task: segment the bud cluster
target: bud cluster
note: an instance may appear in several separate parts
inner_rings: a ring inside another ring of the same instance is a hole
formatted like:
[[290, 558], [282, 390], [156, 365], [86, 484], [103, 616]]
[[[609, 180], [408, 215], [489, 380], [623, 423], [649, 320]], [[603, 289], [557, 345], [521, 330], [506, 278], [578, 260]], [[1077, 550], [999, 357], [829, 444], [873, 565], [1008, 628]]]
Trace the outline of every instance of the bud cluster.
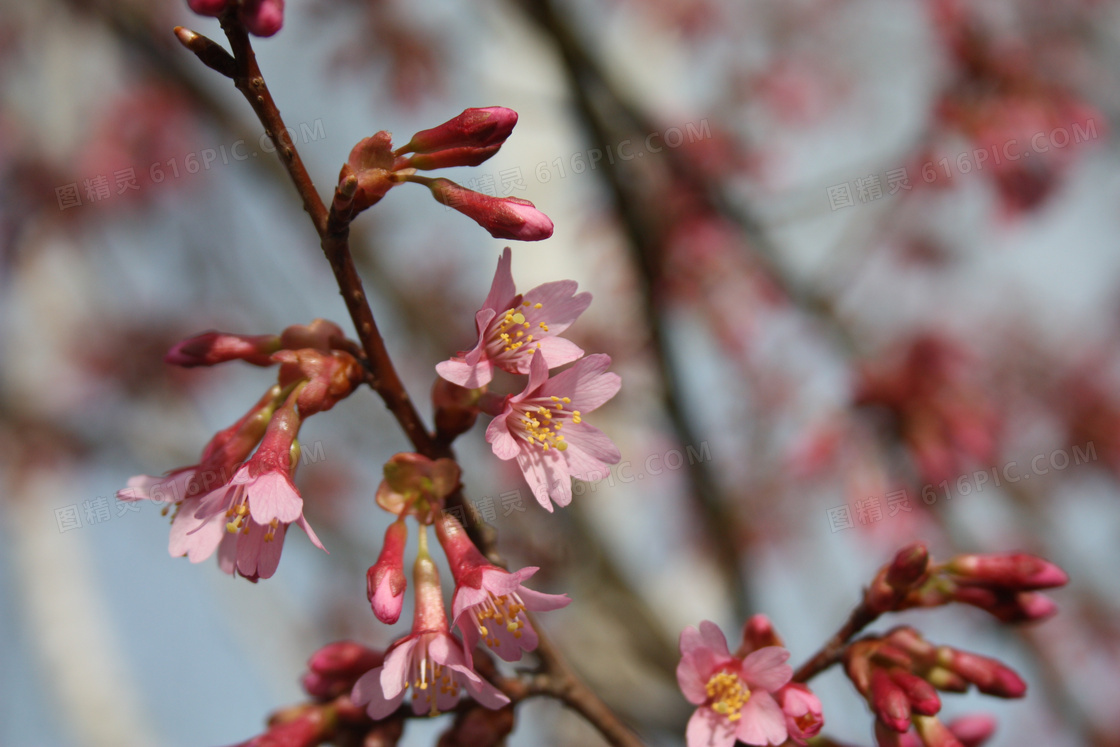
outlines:
[[1055, 604], [1038, 590], [1061, 587], [1068, 582], [1068, 576], [1057, 566], [1041, 558], [1027, 554], [973, 554], [956, 556], [941, 564], [932, 563], [925, 545], [915, 543], [901, 550], [891, 563], [880, 569], [865, 595], [865, 604], [873, 613], [878, 614], [918, 607], [932, 607], [957, 602], [971, 605], [987, 611], [1002, 622], [1011, 623], [1042, 620], [1057, 611]]
[[433, 179], [421, 176], [415, 172], [460, 166], [478, 166], [494, 155], [511, 133], [518, 119], [517, 113], [504, 107], [468, 108], [459, 115], [436, 127], [416, 133], [407, 144], [394, 150], [390, 133], [381, 131], [355, 145], [341, 170], [332, 208], [332, 215], [345, 221], [376, 203], [392, 188], [407, 181], [427, 186], [437, 201], [469, 216], [496, 238], [529, 241], [547, 239], [553, 233], [553, 223], [529, 201], [513, 197], [499, 198], [472, 191], [444, 178]]
[[959, 747], [961, 743], [936, 717], [942, 707], [938, 691], [962, 693], [974, 686], [981, 693], [1003, 698], [1020, 698], [1026, 693], [1026, 684], [1014, 671], [996, 660], [946, 646], [937, 646], [928, 642], [913, 628], [899, 627], [883, 635], [864, 638], [850, 644], [845, 651], [843, 661], [846, 672], [856, 689], [867, 701], [876, 718], [876, 734], [880, 745], [901, 745], [900, 737], [915, 727], [922, 744], [928, 747]]

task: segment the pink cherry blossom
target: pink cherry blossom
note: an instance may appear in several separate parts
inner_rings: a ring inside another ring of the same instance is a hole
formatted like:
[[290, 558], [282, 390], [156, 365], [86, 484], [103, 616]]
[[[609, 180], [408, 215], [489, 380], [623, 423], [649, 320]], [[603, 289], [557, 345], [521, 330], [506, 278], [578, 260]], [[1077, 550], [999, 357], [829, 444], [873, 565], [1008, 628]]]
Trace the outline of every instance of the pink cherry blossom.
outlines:
[[584, 414], [597, 408], [616, 394], [622, 384], [616, 374], [606, 372], [611, 358], [603, 353], [580, 359], [570, 368], [550, 378], [544, 356], [533, 356], [528, 383], [524, 391], [507, 399], [504, 409], [488, 426], [486, 437], [497, 457], [503, 460], [516, 459], [538, 502], [552, 512], [552, 501], [561, 506], [569, 504], [572, 496], [571, 478], [595, 480], [606, 476], [610, 465], [620, 460], [619, 450], [604, 433], [582, 421]]
[[292, 456], [292, 448], [299, 429], [300, 419], [295, 407], [298, 388], [273, 416], [260, 445], [253, 457], [239, 468], [228, 485], [211, 492], [201, 498], [193, 515], [198, 525], [188, 529], [184, 542], [190, 552], [208, 555], [219, 548], [219, 566], [227, 573], [236, 573], [252, 580], [272, 577], [278, 565], [287, 525], [297, 523], [317, 547], [325, 549], [303, 515], [303, 501], [292, 480], [296, 463]]
[[793, 670], [785, 663], [790, 654], [786, 649], [775, 646], [762, 647], [743, 658], [733, 657], [728, 649], [725, 637], [714, 623], [704, 620], [698, 630], [690, 626], [682, 632], [680, 640], [681, 660], [677, 669], [678, 684], [686, 698], [697, 707], [687, 726], [686, 736], [688, 747], [731, 747], [737, 740], [755, 746], [780, 745], [788, 739], [786, 716], [773, 694], [789, 682]]
[[528, 374], [533, 354], [543, 356], [549, 370], [582, 358], [583, 349], [558, 335], [567, 329], [590, 304], [591, 296], [588, 292], [576, 294], [577, 283], [568, 279], [539, 286], [522, 295], [517, 293], [511, 271], [511, 250], [507, 247], [500, 258], [490, 291], [476, 317], [478, 340], [475, 347], [437, 365], [436, 369], [440, 376], [450, 382], [471, 389], [484, 386], [491, 381], [494, 367], [516, 374]]
[[500, 708], [509, 702], [509, 698], [475, 672], [458, 639], [451, 634], [444, 608], [437, 568], [427, 552], [426, 528], [421, 527], [419, 538], [420, 549], [414, 568], [414, 583], [416, 599], [412, 632], [392, 645], [386, 653], [383, 664], [369, 671], [356, 682], [350, 697], [356, 704], [365, 705], [368, 715], [375, 720], [385, 718], [399, 707], [408, 689], [413, 688], [412, 709], [415, 714], [433, 716], [453, 708], [458, 702], [464, 687], [479, 704], [492, 709]]
[[541, 593], [526, 588], [521, 584], [539, 569], [531, 566], [512, 573], [490, 564], [473, 543], [464, 529], [453, 516], [445, 514], [436, 524], [437, 534], [447, 556], [456, 584], [452, 605], [452, 619], [462, 632], [468, 661], [475, 646], [481, 640], [501, 658], [507, 661], [519, 661], [523, 651], [534, 651], [538, 642], [538, 637], [525, 612], [548, 611], [565, 607], [571, 600], [565, 596]]

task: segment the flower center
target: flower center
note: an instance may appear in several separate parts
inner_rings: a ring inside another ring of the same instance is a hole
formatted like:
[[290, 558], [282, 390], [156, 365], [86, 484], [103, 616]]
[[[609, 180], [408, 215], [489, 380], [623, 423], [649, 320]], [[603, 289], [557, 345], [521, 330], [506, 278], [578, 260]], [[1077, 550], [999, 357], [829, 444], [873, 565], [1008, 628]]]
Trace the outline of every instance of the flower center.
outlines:
[[[491, 340], [502, 346], [502, 353], [514, 353], [524, 346], [534, 342], [534, 334], [526, 332], [532, 328], [532, 324], [527, 320], [521, 309], [530, 307], [529, 302], [522, 302], [520, 306], [511, 308], [498, 317], [496, 326], [491, 334]], [[543, 322], [539, 322], [538, 327], [545, 332], [549, 331], [548, 326]], [[529, 346], [525, 352], [530, 355], [535, 352], [535, 347]], [[542, 303], [532, 304], [532, 309], [542, 309]]]
[[714, 674], [708, 681], [706, 685], [706, 691], [711, 703], [710, 708], [717, 713], [726, 717], [733, 722], [741, 718], [741, 710], [751, 696], [750, 690], [739, 676], [733, 672], [727, 671], [721, 671]]
[[520, 613], [526, 609], [518, 594], [496, 596], [490, 592], [488, 600], [471, 607], [471, 614], [482, 637], [487, 646], [491, 648], [498, 648], [500, 642], [494, 631], [487, 625], [487, 621], [492, 621], [491, 625], [495, 627], [503, 627], [517, 639], [521, 638], [521, 629], [525, 624], [520, 618]]
[[[240, 490], [238, 495], [225, 513], [227, 518], [226, 529], [229, 534], [248, 534], [250, 523], [248, 499], [244, 490]], [[275, 531], [278, 527], [279, 523], [277, 519], [273, 519], [268, 526], [264, 538], [264, 542], [272, 542], [275, 537]]]
[[568, 411], [563, 408], [572, 401], [567, 397], [551, 396], [548, 401], [540, 399], [522, 404], [520, 421], [525, 431], [525, 438], [530, 444], [538, 443], [545, 452], [551, 447], [561, 451], [567, 450], [567, 445], [560, 431], [567, 419], [576, 424], [581, 422], [580, 410]]
[[429, 659], [425, 650], [423, 657], [412, 673], [413, 698], [418, 698], [427, 703], [429, 717], [440, 715], [437, 705], [437, 697], [441, 694], [447, 694], [453, 697], [458, 697], [460, 686], [453, 678], [450, 671]]

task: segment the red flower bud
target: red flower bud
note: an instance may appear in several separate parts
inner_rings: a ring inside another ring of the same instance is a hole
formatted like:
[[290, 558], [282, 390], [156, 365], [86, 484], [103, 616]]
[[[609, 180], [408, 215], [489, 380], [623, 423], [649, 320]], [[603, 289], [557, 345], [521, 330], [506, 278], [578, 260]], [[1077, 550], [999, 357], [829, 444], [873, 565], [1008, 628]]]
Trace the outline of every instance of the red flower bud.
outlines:
[[964, 747], [981, 747], [994, 733], [996, 726], [995, 719], [985, 714], [975, 714], [958, 718], [948, 724], [949, 729]]
[[911, 706], [904, 690], [894, 682], [885, 669], [876, 668], [872, 670], [869, 703], [879, 719], [887, 726], [896, 731], [903, 733], [910, 728]]
[[1031, 591], [1062, 586], [1069, 582], [1068, 575], [1056, 565], [1036, 556], [1021, 553], [1004, 555], [963, 555], [952, 558], [945, 567], [959, 583], [975, 583], [1017, 591]]
[[241, 12], [241, 19], [250, 33], [261, 37], [270, 37], [279, 31], [283, 23], [284, 0], [244, 0]]
[[469, 108], [454, 118], [436, 127], [416, 133], [408, 144], [399, 149], [399, 153], [426, 153], [457, 148], [482, 148], [501, 145], [510, 135], [518, 119], [517, 113], [505, 107], [489, 107], [485, 108]]
[[195, 13], [206, 16], [211, 16], [215, 17], [220, 15], [228, 3], [228, 0], [188, 0], [188, 5]]
[[904, 691], [909, 701], [912, 711], [921, 715], [931, 716], [937, 714], [941, 707], [941, 702], [933, 686], [925, 680], [910, 672], [896, 669], [890, 672], [891, 679]]
[[275, 335], [244, 336], [227, 334], [215, 331], [210, 331], [182, 341], [171, 348], [164, 359], [167, 363], [184, 367], [210, 366], [220, 363], [239, 359], [258, 366], [271, 366], [270, 355], [280, 349], [280, 338]]
[[919, 542], [902, 549], [898, 552], [887, 570], [886, 581], [890, 586], [899, 591], [907, 591], [918, 583], [926, 574], [929, 564], [929, 554], [925, 545]]
[[495, 238], [528, 241], [542, 240], [551, 236], [554, 228], [552, 221], [529, 201], [513, 197], [500, 198], [488, 196], [465, 188], [447, 179], [439, 178], [424, 181], [437, 201], [454, 209], [473, 219]]
[[382, 663], [384, 654], [351, 641], [339, 641], [325, 646], [314, 653], [308, 661], [309, 672], [304, 675], [302, 681], [305, 691], [319, 700], [329, 700], [350, 691], [359, 677]]
[[461, 166], [476, 166], [486, 161], [499, 151], [500, 144], [486, 147], [465, 147], [442, 150], [431, 153], [415, 154], [411, 156], [398, 158], [394, 164], [394, 169], [414, 168], [420, 170], [429, 170]]
[[997, 661], [975, 654], [943, 646], [938, 651], [938, 663], [963, 677], [974, 684], [980, 692], [1004, 698], [1018, 698], [1025, 694], [1027, 687], [1023, 681], [1014, 671]]
[[385, 624], [395, 624], [400, 617], [407, 580], [403, 570], [403, 553], [407, 539], [407, 526], [402, 517], [390, 525], [385, 534], [383, 546], [376, 564], [370, 567], [367, 572], [367, 598], [376, 617]]
[[735, 656], [742, 658], [756, 650], [769, 646], [785, 647], [782, 639], [776, 632], [767, 616], [763, 614], [754, 614], [744, 625], [741, 645]]

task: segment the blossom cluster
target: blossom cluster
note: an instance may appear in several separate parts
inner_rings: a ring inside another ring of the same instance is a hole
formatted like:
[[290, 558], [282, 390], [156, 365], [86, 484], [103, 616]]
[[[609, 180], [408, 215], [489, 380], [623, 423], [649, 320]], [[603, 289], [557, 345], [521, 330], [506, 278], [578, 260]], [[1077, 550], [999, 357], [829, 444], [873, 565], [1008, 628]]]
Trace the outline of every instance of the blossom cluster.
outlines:
[[[519, 295], [511, 272], [511, 252], [507, 247], [499, 260], [490, 290], [475, 318], [477, 337], [475, 346], [437, 365], [437, 373], [451, 385], [474, 390], [479, 407], [494, 416], [485, 435], [498, 459], [516, 461], [538, 502], [548, 510], [570, 503], [572, 496], [571, 478], [595, 480], [621, 459], [621, 454], [605, 433], [583, 421], [585, 414], [601, 406], [616, 394], [622, 384], [617, 374], [607, 372], [611, 359], [605, 354], [584, 355], [582, 348], [560, 336], [591, 303], [590, 293], [576, 293], [577, 283], [567, 280], [546, 283]], [[483, 396], [496, 370], [529, 377], [521, 392], [501, 398]], [[553, 376], [549, 371], [574, 361], [574, 365]]]
[[287, 528], [296, 523], [319, 549], [325, 549], [303, 515], [303, 500], [293, 481], [299, 461], [298, 433], [305, 418], [329, 409], [352, 392], [364, 378], [364, 368], [350, 353], [332, 347], [343, 336], [340, 327], [320, 318], [309, 325], [291, 326], [279, 335], [249, 336], [210, 332], [181, 341], [165, 356], [168, 363], [185, 367], [208, 366], [237, 359], [259, 366], [279, 365], [278, 380], [237, 422], [216, 434], [204, 448], [197, 464], [178, 468], [163, 476], [137, 475], [116, 496], [121, 501], [149, 500], [164, 505], [164, 513], [173, 510], [169, 546], [171, 556], [186, 556], [195, 564], [217, 553], [221, 570], [254, 581], [272, 576], [278, 565]]

